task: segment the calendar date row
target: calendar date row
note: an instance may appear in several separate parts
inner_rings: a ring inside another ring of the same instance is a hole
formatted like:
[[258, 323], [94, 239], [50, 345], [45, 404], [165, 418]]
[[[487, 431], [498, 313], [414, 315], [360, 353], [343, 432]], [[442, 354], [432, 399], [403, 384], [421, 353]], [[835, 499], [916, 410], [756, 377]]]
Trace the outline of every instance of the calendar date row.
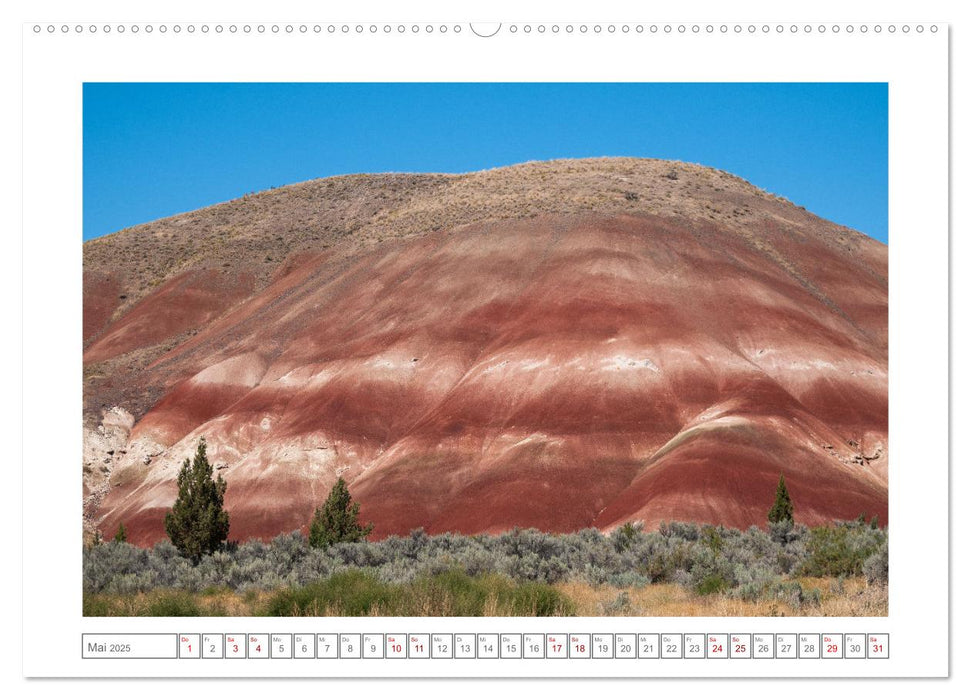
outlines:
[[419, 633], [247, 633], [193, 633], [173, 634], [82, 634], [82, 657], [86, 659], [478, 659], [862, 659], [889, 659], [889, 635], [881, 633], [798, 634], [794, 633], [669, 633], [580, 633], [576, 634]]

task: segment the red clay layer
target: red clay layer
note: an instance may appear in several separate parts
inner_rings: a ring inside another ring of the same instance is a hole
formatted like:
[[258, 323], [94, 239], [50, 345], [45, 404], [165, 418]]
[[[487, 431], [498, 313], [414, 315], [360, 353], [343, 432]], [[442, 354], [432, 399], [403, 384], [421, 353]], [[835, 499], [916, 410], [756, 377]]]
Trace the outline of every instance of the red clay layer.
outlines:
[[165, 536], [160, 513], [174, 500], [177, 466], [204, 434], [227, 482], [232, 538], [267, 537], [304, 526], [341, 473], [379, 536], [412, 530], [479, 532], [526, 526], [555, 531], [613, 527], [627, 520], [697, 520], [739, 527], [764, 523], [780, 472], [786, 475], [800, 521], [814, 523], [866, 513], [886, 523], [887, 353], [886, 246], [861, 236], [849, 253], [825, 235], [769, 225], [746, 236], [714, 226], [642, 216], [554, 217], [499, 223], [382, 244], [339, 262], [325, 254], [290, 260], [269, 287], [249, 298], [246, 280], [219, 280], [201, 271], [168, 283], [113, 322], [85, 354], [86, 363], [169, 338], [191, 327], [200, 331], [145, 372], [170, 389], [136, 426], [132, 439], [152, 441], [162, 453], [148, 465], [132, 465], [130, 484], [112, 489], [101, 506], [101, 529], [110, 533], [123, 521], [133, 542], [145, 546]]
[[[101, 335], [84, 353], [84, 363], [96, 363], [137, 349], [155, 346], [208, 323], [219, 316], [236, 302], [248, 296], [253, 290], [252, 275], [226, 276], [217, 271], [203, 269], [185, 273], [167, 282], [147, 298], [136, 304], [121, 317], [103, 329]], [[96, 299], [105, 285], [94, 279], [89, 287], [86, 279], [85, 289], [86, 339], [89, 322], [93, 332], [110, 312], [106, 313], [107, 305], [90, 302], [92, 312], [88, 313], [88, 298]], [[117, 297], [111, 310], [117, 307]]]
[[123, 301], [121, 297], [122, 285], [121, 279], [117, 275], [88, 273], [83, 274], [83, 340], [85, 345], [104, 328], [117, 308]]

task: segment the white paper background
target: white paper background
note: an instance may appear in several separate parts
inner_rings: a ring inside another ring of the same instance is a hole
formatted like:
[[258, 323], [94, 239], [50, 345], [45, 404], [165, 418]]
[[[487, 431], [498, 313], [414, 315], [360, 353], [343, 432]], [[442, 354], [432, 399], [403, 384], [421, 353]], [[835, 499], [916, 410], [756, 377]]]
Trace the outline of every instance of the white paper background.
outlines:
[[[863, 673], [938, 674], [946, 672], [947, 598], [947, 432], [947, 117], [946, 31], [935, 35], [797, 35], [744, 37], [711, 35], [596, 36], [506, 35], [487, 40], [452, 35], [424, 38], [283, 36], [195, 35], [29, 37], [24, 44], [24, 442], [45, 445], [45, 467], [31, 464], [24, 472], [24, 525], [27, 537], [44, 542], [43, 548], [24, 544], [25, 672], [80, 675], [88, 669], [78, 658], [80, 631], [164, 630], [169, 631], [304, 631], [305, 625], [219, 622], [214, 628], [166, 621], [80, 620], [78, 457], [80, 453], [80, 361], [76, 340], [80, 335], [80, 83], [93, 80], [384, 80], [889, 81], [891, 106], [891, 501], [892, 555], [891, 617], [862, 627], [860, 621], [806, 620], [780, 628], [778, 621], [693, 619], [679, 626], [649, 620], [543, 625], [544, 631], [891, 631], [892, 662], [863, 662]], [[255, 18], [266, 23], [313, 22], [349, 14], [349, 10], [279, 15], [268, 7], [255, 12], [209, 13], [210, 25]], [[643, 11], [602, 14], [589, 8], [582, 12], [556, 12], [546, 25], [564, 16], [606, 22], [648, 15], [647, 24], [664, 22]], [[421, 620], [357, 627], [374, 631], [450, 631], [452, 625]], [[818, 662], [774, 662], [770, 672], [816, 676]], [[183, 662], [144, 667], [127, 660], [128, 672], [170, 675], [183, 672]], [[485, 620], [476, 622], [475, 630], [532, 631], [536, 624], [521, 627]], [[399, 9], [374, 18], [416, 22]], [[457, 17], [456, 7], [419, 16], [425, 18]], [[391, 666], [369, 663], [366, 673], [401, 672]], [[823, 671], [850, 671], [850, 662], [828, 662]], [[520, 8], [506, 17], [552, 17]], [[702, 675], [712, 664], [694, 661], [688, 672]], [[731, 661], [716, 674], [747, 671]], [[612, 661], [608, 673], [623, 673], [622, 662]], [[701, 16], [717, 26], [721, 12]], [[666, 61], [674, 46], [681, 61]], [[674, 21], [691, 22], [687, 11]], [[735, 16], [730, 24], [750, 22]]]

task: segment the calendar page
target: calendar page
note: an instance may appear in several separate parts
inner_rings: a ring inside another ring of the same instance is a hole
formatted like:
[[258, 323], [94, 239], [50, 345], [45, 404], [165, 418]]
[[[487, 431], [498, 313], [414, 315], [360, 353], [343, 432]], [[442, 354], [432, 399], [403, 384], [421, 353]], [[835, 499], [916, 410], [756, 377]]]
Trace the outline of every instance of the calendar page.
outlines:
[[[646, 16], [565, 18], [431, 16], [278, 18], [269, 7], [263, 17], [150, 22], [39, 16], [23, 25], [24, 674], [33, 677], [908, 677], [948, 675], [948, 24], [937, 21], [653, 21]], [[54, 523], [59, 534], [40, 548], [30, 542]]]

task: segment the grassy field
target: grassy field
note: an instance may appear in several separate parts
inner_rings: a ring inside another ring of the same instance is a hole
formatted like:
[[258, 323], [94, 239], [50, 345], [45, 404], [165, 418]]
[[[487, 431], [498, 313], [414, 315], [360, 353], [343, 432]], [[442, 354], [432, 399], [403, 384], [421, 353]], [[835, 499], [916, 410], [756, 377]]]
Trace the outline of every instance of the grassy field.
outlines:
[[494, 574], [473, 577], [457, 570], [418, 578], [406, 583], [386, 583], [368, 571], [352, 570], [335, 574], [323, 580], [303, 586], [282, 588], [275, 591], [250, 591], [239, 593], [226, 589], [209, 590], [197, 593], [172, 589], [130, 594], [84, 594], [84, 612], [86, 616], [270, 616], [278, 617], [357, 616], [512, 616], [538, 617], [575, 615], [576, 607], [568, 597], [554, 586], [533, 582], [514, 582], [505, 576]]
[[496, 573], [473, 577], [458, 571], [418, 578], [405, 584], [384, 583], [372, 574], [360, 571], [346, 571], [309, 585], [269, 591], [235, 592], [226, 588], [196, 592], [168, 589], [126, 594], [110, 593], [85, 593], [83, 613], [87, 616], [374, 616], [429, 616], [433, 617], [474, 616], [532, 617], [563, 616], [883, 616], [887, 615], [887, 586], [868, 585], [865, 578], [803, 578], [790, 581], [792, 593], [750, 602], [724, 593], [699, 594], [676, 584], [665, 583], [626, 588], [569, 581], [555, 584], [513, 581]]

